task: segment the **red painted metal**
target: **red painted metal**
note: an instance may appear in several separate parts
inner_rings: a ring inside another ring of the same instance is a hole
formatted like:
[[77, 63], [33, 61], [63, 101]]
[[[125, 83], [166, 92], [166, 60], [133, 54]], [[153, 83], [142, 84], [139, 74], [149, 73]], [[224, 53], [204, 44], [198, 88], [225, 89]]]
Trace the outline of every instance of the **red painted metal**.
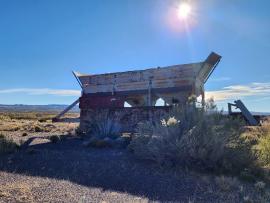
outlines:
[[117, 96], [98, 96], [94, 95], [92, 96], [82, 96], [80, 99], [80, 103], [79, 107], [82, 109], [89, 108], [98, 108], [115, 107], [124, 107], [124, 102], [125, 102], [124, 98]]

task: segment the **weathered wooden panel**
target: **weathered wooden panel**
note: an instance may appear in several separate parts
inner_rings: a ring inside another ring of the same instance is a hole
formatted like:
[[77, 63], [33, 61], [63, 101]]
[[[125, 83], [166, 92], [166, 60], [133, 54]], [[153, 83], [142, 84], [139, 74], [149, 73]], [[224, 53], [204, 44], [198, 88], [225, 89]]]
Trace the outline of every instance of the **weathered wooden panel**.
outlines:
[[193, 85], [196, 75], [200, 69], [201, 63], [196, 64], [182, 65], [165, 68], [148, 69], [143, 71], [132, 71], [120, 73], [104, 74], [98, 75], [84, 76], [80, 76], [79, 78], [83, 85], [84, 93], [112, 92], [117, 92], [135, 90], [139, 90], [148, 89], [150, 80], [151, 80], [151, 88], [163, 88], [176, 87], [186, 85]]
[[93, 85], [121, 83], [140, 82], [148, 82], [151, 77], [153, 80], [166, 79], [180, 78], [182, 79], [188, 77], [195, 77], [202, 65], [202, 63], [197, 63], [195, 64], [188, 64], [182, 65], [172, 66], [161, 68], [148, 69], [144, 70], [132, 71], [113, 73], [106, 74], [92, 75], [79, 76], [80, 79], [84, 85]]
[[84, 93], [91, 93], [112, 92], [110, 93], [118, 92], [140, 90], [148, 90], [151, 82], [151, 88], [165, 88], [178, 87], [190, 85], [196, 88], [193, 90], [196, 94], [200, 92], [203, 85], [206, 81], [209, 75], [213, 70], [214, 67], [220, 59], [222, 57], [212, 52], [204, 62], [170, 66], [162, 68], [155, 68], [143, 70], [111, 73], [96, 75], [80, 75], [78, 76], [82, 84]]
[[[84, 88], [84, 92], [87, 93], [107, 92], [119, 92], [123, 91], [142, 90], [147, 90], [149, 87], [149, 81], [143, 81], [141, 82], [137, 82], [121, 83], [106, 85], [90, 85]], [[164, 80], [166, 79], [160, 80], [153, 80], [151, 84], [151, 88], [161, 88], [178, 87], [190, 85], [193, 85], [194, 79], [195, 78], [187, 78], [184, 80], [180, 78], [181, 79], [176, 79]]]

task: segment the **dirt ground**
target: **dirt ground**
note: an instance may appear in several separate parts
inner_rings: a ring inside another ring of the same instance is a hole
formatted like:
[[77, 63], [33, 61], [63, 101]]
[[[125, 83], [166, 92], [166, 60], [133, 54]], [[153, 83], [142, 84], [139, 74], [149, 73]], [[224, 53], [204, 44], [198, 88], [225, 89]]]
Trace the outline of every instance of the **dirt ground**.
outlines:
[[[129, 152], [124, 149], [96, 149], [84, 147], [82, 138], [76, 136], [74, 131], [78, 124], [76, 119], [67, 119], [63, 122], [55, 123], [33, 120], [2, 119], [0, 122], [0, 133], [13, 139], [24, 146], [15, 153], [0, 156], [0, 202], [120, 202], [247, 202], [251, 199], [257, 199], [260, 194], [260, 190], [256, 191], [253, 184], [241, 182], [234, 178], [230, 177], [218, 177], [211, 175], [199, 174], [187, 170], [183, 170], [176, 172], [163, 169], [152, 163], [139, 161]], [[56, 143], [52, 143], [48, 137], [52, 135], [62, 135], [63, 139]]]

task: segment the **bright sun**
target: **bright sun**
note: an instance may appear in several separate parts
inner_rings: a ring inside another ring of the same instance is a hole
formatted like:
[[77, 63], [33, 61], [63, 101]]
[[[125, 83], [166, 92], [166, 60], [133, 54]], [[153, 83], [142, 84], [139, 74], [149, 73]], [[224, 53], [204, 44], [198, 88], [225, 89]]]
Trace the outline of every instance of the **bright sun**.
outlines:
[[183, 3], [179, 6], [178, 11], [178, 16], [182, 19], [186, 19], [188, 16], [189, 18], [189, 16], [191, 12], [191, 7], [190, 5], [186, 3]]

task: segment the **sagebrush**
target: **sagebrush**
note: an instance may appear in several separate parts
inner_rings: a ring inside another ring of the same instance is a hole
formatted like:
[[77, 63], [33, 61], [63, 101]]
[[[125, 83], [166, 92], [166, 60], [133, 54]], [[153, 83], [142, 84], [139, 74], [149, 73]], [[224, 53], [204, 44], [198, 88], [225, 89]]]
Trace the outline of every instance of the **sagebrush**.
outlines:
[[244, 125], [243, 121], [239, 119], [226, 116], [216, 110], [214, 105], [208, 105], [206, 109], [198, 108], [189, 105], [182, 107], [176, 107], [163, 119], [145, 123], [138, 126], [137, 134], [133, 139], [129, 147], [138, 157], [155, 161], [162, 165], [169, 165], [193, 167], [205, 170], [228, 171], [238, 172], [249, 166], [252, 162], [252, 156], [250, 153], [249, 147], [240, 136]]

